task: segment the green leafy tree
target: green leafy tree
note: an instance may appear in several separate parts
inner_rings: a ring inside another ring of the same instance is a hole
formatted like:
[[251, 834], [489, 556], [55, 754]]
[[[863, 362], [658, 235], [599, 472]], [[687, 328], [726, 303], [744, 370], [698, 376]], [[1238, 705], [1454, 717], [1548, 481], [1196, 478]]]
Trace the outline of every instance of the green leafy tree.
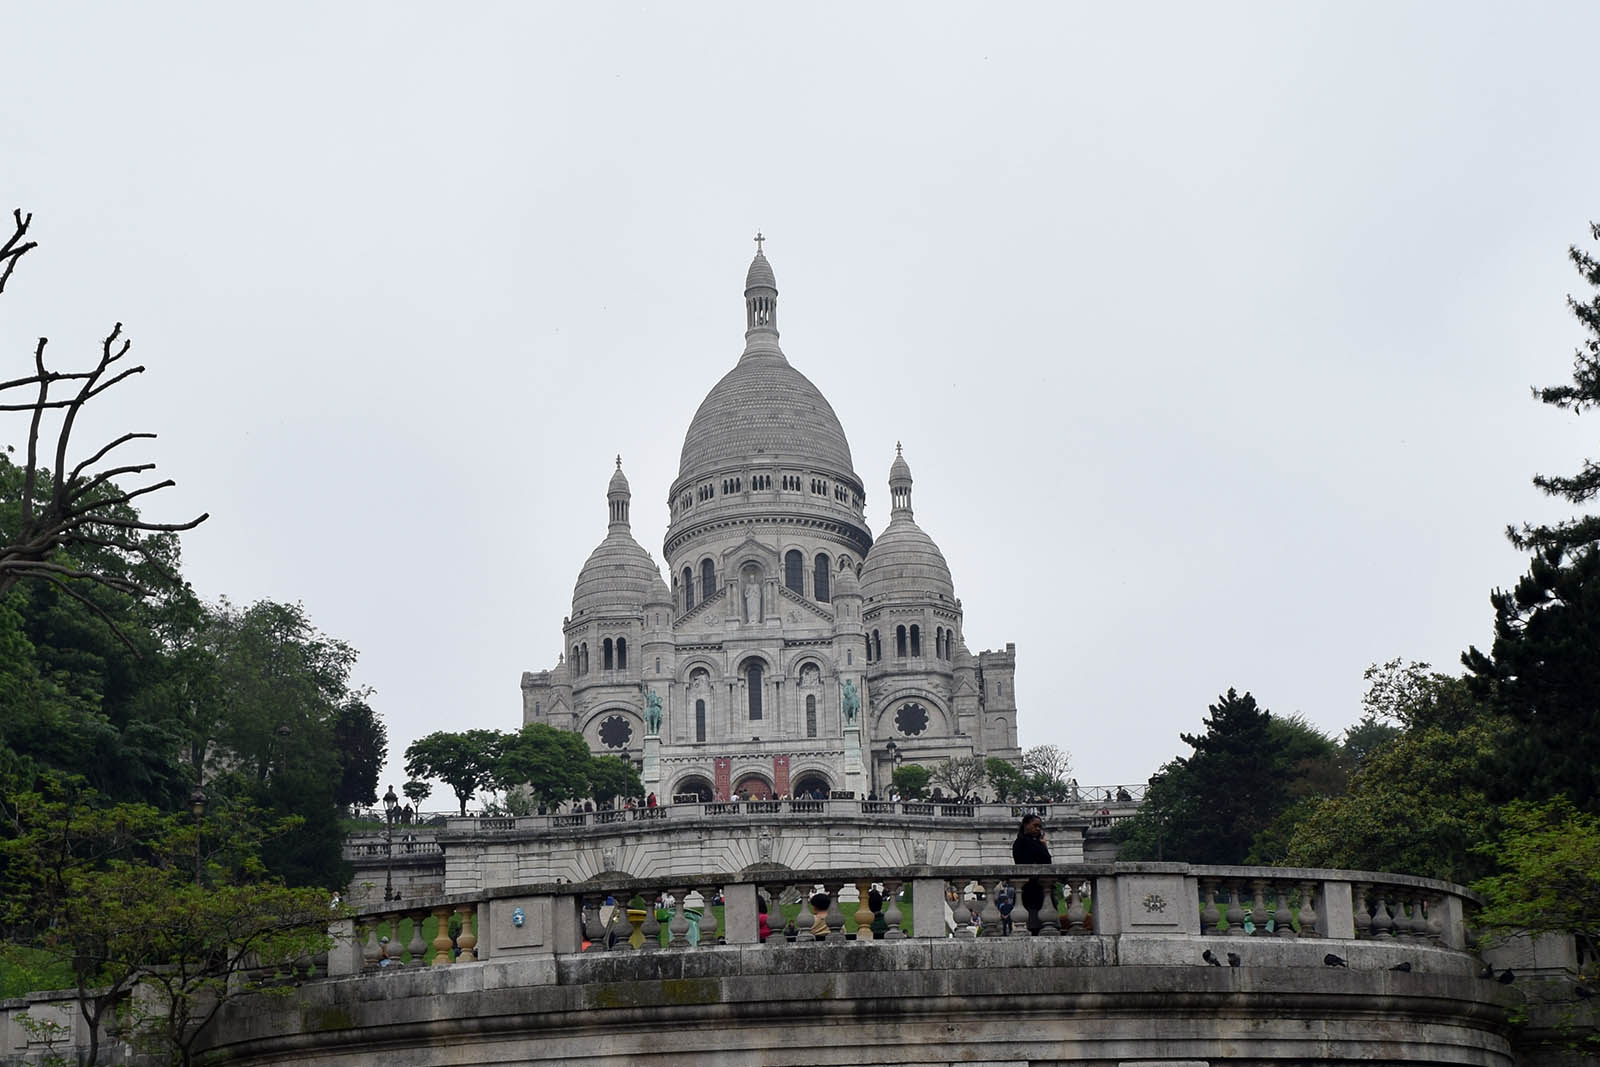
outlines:
[[335, 789], [335, 801], [342, 807], [376, 804], [379, 772], [387, 756], [387, 730], [368, 702], [366, 693], [351, 695], [336, 711], [332, 725], [333, 739], [339, 758], [339, 782]]
[[933, 773], [926, 767], [916, 764], [905, 764], [895, 768], [892, 775], [892, 783], [902, 797], [920, 800], [927, 792]]
[[496, 778], [496, 763], [505, 736], [498, 731], [484, 730], [470, 730], [462, 733], [436, 732], [414, 741], [405, 751], [406, 771], [410, 779], [436, 779], [449, 786], [457, 798], [462, 816], [466, 815], [466, 805], [479, 789], [493, 788]]
[[949, 795], [963, 797], [970, 795], [984, 782], [985, 772], [983, 759], [977, 756], [948, 758], [932, 770], [932, 781], [947, 790]]
[[1501, 829], [1496, 840], [1479, 845], [1478, 851], [1497, 864], [1499, 872], [1473, 883], [1473, 889], [1485, 897], [1488, 905], [1478, 913], [1477, 923], [1500, 937], [1526, 933], [1575, 934], [1589, 950], [1600, 943], [1600, 817], [1576, 809], [1565, 797], [1543, 802], [1514, 801], [1501, 810]]
[[1030, 791], [1030, 776], [1006, 759], [998, 757], [989, 757], [984, 761], [985, 775], [990, 786], [1002, 802], [1009, 800], [1016, 801], [1023, 800]]
[[405, 782], [402, 787], [402, 791], [412, 804], [415, 810], [420, 811], [422, 803], [431, 795], [432, 787], [425, 781], [414, 779]]
[[[533, 723], [506, 737], [499, 748], [491, 780], [492, 786], [503, 791], [523, 786], [539, 803], [548, 806], [590, 795], [592, 788], [592, 761], [587, 744], [581, 735], [542, 723]], [[619, 784], [627, 784], [622, 778], [612, 779]]]
[[139, 985], [157, 991], [155, 1013], [136, 1003], [128, 1016], [129, 1037], [142, 1046], [165, 1048], [176, 1062], [190, 1063], [195, 1038], [224, 1001], [261, 986], [253, 968], [292, 963], [327, 948], [328, 894], [315, 889], [289, 889], [267, 876], [258, 852], [265, 839], [298, 829], [294, 819], [274, 826], [240, 800], [212, 804], [202, 819], [188, 814], [165, 815], [145, 804], [111, 804], [79, 782], [47, 774], [41, 792], [9, 793], [1, 800], [10, 836], [0, 843], [2, 917], [15, 942], [69, 966], [76, 982], [78, 1005], [90, 1035], [88, 1063], [97, 1061], [100, 1032], [110, 1013]]
[[1137, 815], [1113, 831], [1121, 846], [1119, 857], [1134, 860], [1162, 859], [1215, 864], [1246, 863], [1258, 834], [1269, 828], [1296, 797], [1291, 784], [1307, 759], [1333, 751], [1332, 742], [1291, 721], [1277, 720], [1249, 694], [1230, 689], [1208, 711], [1204, 734], [1179, 736], [1194, 752], [1168, 763], [1152, 781]]
[[634, 764], [625, 757], [607, 754], [589, 757], [588, 770], [588, 795], [598, 804], [619, 798], [641, 798], [644, 793], [643, 783]]

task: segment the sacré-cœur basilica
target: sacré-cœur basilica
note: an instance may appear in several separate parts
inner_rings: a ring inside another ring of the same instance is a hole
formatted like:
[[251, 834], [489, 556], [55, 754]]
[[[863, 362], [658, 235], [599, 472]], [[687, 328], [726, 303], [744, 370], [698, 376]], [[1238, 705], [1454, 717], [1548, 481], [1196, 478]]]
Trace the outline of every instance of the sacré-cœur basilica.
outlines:
[[962, 607], [940, 548], [913, 518], [911, 466], [897, 453], [889, 470], [890, 523], [875, 540], [866, 522], [867, 488], [856, 472], [845, 431], [823, 393], [789, 362], [779, 345], [776, 278], [759, 242], [745, 283], [745, 347], [736, 364], [710, 389], [684, 436], [678, 475], [669, 492], [669, 522], [663, 546], [671, 586], [631, 531], [631, 488], [619, 461], [607, 489], [608, 532], [579, 571], [556, 667], [522, 675], [523, 720], [581, 732], [594, 752], [624, 755], [640, 765], [647, 790], [665, 800], [692, 795], [703, 801], [887, 791], [894, 767], [903, 761], [932, 767], [952, 756], [1018, 757], [1013, 648], [972, 654], [964, 641]]

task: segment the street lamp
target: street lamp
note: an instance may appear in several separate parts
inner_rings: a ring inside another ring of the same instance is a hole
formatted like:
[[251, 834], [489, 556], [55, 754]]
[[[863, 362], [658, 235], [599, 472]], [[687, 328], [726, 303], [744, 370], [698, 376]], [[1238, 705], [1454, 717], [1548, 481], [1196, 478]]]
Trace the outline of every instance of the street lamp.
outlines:
[[189, 798], [191, 809], [195, 817], [196, 829], [195, 868], [195, 883], [198, 887], [201, 882], [202, 860], [201, 842], [202, 820], [206, 808], [208, 797], [202, 788], [197, 786], [191, 793]]
[[384, 898], [385, 903], [400, 900], [400, 894], [392, 888], [392, 866], [393, 856], [392, 843], [393, 825], [399, 801], [391, 783], [382, 799], [386, 815], [386, 830], [385, 834], [386, 854], [386, 884]]

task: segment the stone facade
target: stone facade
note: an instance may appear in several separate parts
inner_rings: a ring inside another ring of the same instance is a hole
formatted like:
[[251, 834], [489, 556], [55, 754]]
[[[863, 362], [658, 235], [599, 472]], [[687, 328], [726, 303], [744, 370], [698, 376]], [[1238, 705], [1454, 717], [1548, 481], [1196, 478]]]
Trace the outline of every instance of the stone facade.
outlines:
[[889, 469], [890, 523], [875, 540], [865, 520], [867, 492], [855, 470], [843, 428], [822, 392], [790, 364], [778, 345], [776, 283], [769, 261], [759, 250], [746, 276], [746, 346], [738, 362], [706, 395], [684, 439], [678, 476], [668, 492], [669, 522], [663, 548], [671, 585], [631, 534], [631, 489], [619, 460], [607, 490], [608, 532], [579, 573], [558, 664], [522, 677], [523, 720], [581, 732], [594, 752], [621, 754], [640, 765], [647, 789], [663, 801], [691, 794], [704, 801], [848, 791], [884, 795], [897, 762], [931, 764], [963, 755], [1018, 757], [1013, 646], [972, 655], [963, 640], [963, 610], [943, 554], [913, 518], [911, 470], [902, 454]]

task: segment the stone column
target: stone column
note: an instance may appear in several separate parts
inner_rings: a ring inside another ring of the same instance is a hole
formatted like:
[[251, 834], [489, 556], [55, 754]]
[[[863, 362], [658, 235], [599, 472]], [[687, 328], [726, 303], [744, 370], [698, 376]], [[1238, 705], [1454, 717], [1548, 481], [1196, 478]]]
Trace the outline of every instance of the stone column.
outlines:
[[947, 935], [945, 920], [945, 879], [920, 877], [913, 880], [913, 916], [914, 936], [920, 939], [945, 939]]
[[844, 788], [855, 791], [858, 798], [866, 797], [866, 776], [861, 744], [860, 714], [855, 724], [843, 728], [844, 756]]
[[723, 925], [725, 938], [728, 944], [756, 944], [759, 940], [758, 908], [756, 886], [752, 884], [728, 884], [723, 887], [724, 903]]
[[655, 734], [644, 738], [642, 782], [646, 793], [655, 792], [660, 798], [660, 756], [661, 738]]

